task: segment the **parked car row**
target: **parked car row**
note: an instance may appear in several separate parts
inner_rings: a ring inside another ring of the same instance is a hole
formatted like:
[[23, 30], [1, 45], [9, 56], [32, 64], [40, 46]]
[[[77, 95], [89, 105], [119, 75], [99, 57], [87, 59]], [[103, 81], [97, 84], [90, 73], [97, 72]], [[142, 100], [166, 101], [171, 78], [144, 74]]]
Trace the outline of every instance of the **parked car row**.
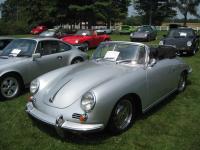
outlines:
[[[177, 91], [181, 92], [185, 90], [188, 76], [193, 70], [181, 59], [176, 56], [178, 46], [174, 45], [184, 39], [182, 45], [187, 42], [187, 49], [178, 49], [178, 52], [189, 52], [193, 54], [194, 48], [198, 48], [199, 37], [190, 29], [186, 28], [172, 29], [167, 36], [160, 41], [159, 45], [153, 47], [143, 43], [122, 41], [111, 41], [110, 36], [104, 33], [93, 30], [80, 30], [73, 35], [66, 35], [60, 39], [54, 38], [58, 31], [46, 30], [45, 38], [40, 37], [13, 39], [3, 50], [0, 56], [1, 63], [0, 68], [0, 96], [4, 99], [9, 99], [18, 96], [24, 88], [29, 87], [31, 95], [26, 106], [26, 112], [32, 117], [48, 125], [54, 126], [58, 134], [62, 135], [65, 129], [75, 132], [94, 132], [107, 128], [114, 133], [120, 133], [128, 129], [132, 125], [138, 114], [144, 113], [171, 94]], [[145, 25], [140, 27], [130, 36], [131, 41], [152, 40], [156, 38], [157, 32], [152, 26]], [[92, 56], [91, 60], [87, 61], [88, 55], [84, 52], [93, 47], [97, 47]], [[167, 37], [172, 38], [173, 36], [176, 40], [168, 41]]]

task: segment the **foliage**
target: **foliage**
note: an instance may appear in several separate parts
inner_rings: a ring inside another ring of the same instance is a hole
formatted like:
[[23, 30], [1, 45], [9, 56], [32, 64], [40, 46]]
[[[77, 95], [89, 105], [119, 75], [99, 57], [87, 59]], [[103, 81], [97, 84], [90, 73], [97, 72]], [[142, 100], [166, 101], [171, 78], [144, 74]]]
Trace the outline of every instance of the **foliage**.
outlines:
[[28, 33], [30, 32], [30, 28], [29, 27], [26, 23], [27, 22], [19, 21], [12, 21], [12, 20], [7, 22], [1, 21], [0, 22], [0, 28], [1, 26], [0, 31], [0, 35], [11, 35], [15, 34]]
[[160, 25], [165, 18], [172, 17], [176, 15], [176, 12], [177, 11], [173, 10], [173, 5], [171, 5], [168, 1], [162, 2], [159, 1], [161, 0], [134, 0], [134, 6], [140, 16], [141, 15], [143, 18], [143, 24], [147, 24]]
[[188, 19], [187, 18], [188, 13], [192, 14], [192, 15], [200, 17], [200, 14], [197, 13], [198, 7], [200, 4], [200, 0], [177, 0], [177, 6], [181, 13], [183, 14], [184, 18], [184, 25], [185, 27]]
[[138, 26], [142, 25], [142, 17], [140, 16], [130, 16], [132, 17], [127, 17], [123, 22], [123, 24], [125, 24], [133, 26]]
[[101, 0], [97, 1], [91, 0], [75, 0], [77, 1], [69, 0], [40, 0], [41, 1], [35, 0], [7, 0], [1, 5], [2, 11], [2, 20], [5, 22], [24, 22], [31, 28], [37, 25], [45, 25], [50, 28], [54, 25], [73, 24], [71, 25], [78, 24], [83, 22], [87, 23], [89, 29], [91, 25], [95, 25], [97, 21], [101, 21], [108, 25], [113, 22], [119, 21], [126, 18], [128, 6], [129, 6], [130, 0]]

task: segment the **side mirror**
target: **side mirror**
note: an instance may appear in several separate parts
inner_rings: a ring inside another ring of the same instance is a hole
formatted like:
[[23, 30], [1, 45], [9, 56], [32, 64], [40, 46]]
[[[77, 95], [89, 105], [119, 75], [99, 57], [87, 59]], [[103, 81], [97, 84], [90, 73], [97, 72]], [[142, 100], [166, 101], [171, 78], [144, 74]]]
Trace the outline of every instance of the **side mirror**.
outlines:
[[41, 54], [39, 53], [34, 53], [36, 54], [32, 54], [33, 61], [37, 60], [36, 59], [41, 57]]
[[149, 67], [153, 67], [156, 63], [156, 59], [154, 58], [152, 59], [150, 59], [149, 63]]

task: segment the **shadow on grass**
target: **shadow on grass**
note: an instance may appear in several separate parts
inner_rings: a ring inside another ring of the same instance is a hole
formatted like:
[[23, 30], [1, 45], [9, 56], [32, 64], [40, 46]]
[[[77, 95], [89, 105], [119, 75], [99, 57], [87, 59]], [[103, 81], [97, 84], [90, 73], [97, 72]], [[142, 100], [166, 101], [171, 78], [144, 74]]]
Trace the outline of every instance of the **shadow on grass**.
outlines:
[[48, 135], [52, 137], [62, 141], [63, 142], [69, 142], [82, 145], [100, 144], [105, 140], [113, 136], [111, 134], [106, 132], [106, 130], [104, 131], [95, 132], [87, 133], [81, 133], [73, 132], [65, 130], [64, 133], [64, 137], [60, 137], [57, 133], [54, 126], [51, 126], [44, 123], [30, 116], [29, 116], [32, 120], [32, 124], [38, 128], [43, 132], [44, 132]]

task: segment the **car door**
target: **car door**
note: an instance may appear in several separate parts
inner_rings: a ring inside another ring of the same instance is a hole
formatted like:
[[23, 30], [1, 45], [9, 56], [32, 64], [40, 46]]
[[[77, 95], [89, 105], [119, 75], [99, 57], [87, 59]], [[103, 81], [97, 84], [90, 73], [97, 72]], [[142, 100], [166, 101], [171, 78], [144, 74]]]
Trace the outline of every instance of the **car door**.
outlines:
[[32, 72], [32, 74], [36, 77], [40, 75], [45, 73], [63, 66], [63, 57], [62, 53], [59, 53], [59, 41], [55, 40], [43, 40], [38, 43], [37, 48], [35, 53], [40, 53], [41, 57], [34, 60], [32, 62], [30, 66], [30, 68], [33, 68], [31, 69], [36, 71]]
[[62, 56], [62, 61], [60, 62], [60, 66], [63, 67], [70, 64], [72, 62], [69, 62], [69, 59], [71, 55], [72, 51], [72, 46], [71, 46], [68, 44], [60, 41], [58, 42], [59, 44], [59, 48], [57, 52], [58, 54]]
[[172, 64], [173, 64], [173, 61], [170, 61], [170, 59], [162, 59], [164, 60], [159, 60], [154, 66], [150, 67], [147, 68], [147, 73], [148, 89], [148, 93], [149, 97], [148, 104], [146, 105], [150, 105], [161, 98], [167, 94], [171, 91], [172, 91], [175, 85], [174, 80], [175, 82], [175, 76], [173, 75], [174, 67]]
[[94, 31], [90, 31], [92, 32], [92, 41], [93, 45], [92, 43], [93, 46], [91, 47], [95, 47], [98, 46], [101, 41], [101, 36], [96, 34], [98, 33]]

